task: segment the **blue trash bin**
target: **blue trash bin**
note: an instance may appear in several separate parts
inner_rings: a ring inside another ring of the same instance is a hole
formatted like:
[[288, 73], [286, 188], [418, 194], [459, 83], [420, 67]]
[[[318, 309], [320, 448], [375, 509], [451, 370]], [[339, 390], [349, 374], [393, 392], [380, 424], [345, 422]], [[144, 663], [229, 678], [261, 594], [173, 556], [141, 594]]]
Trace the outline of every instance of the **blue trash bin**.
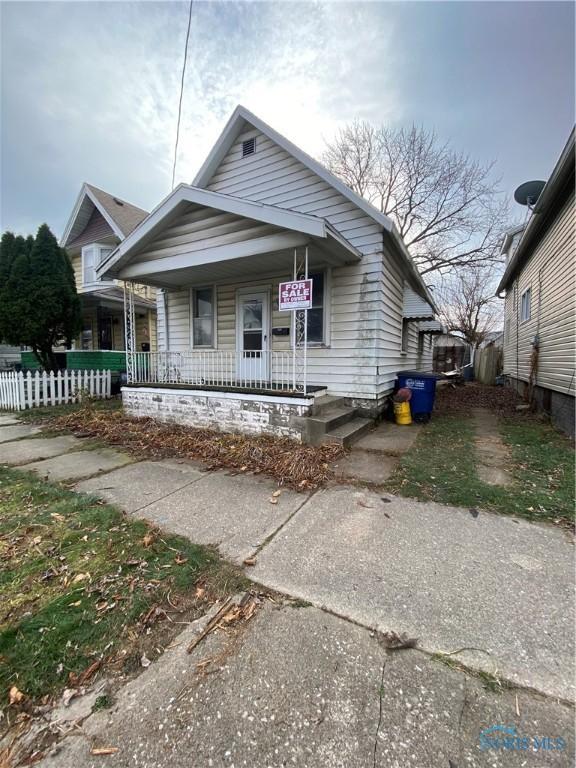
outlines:
[[437, 376], [433, 373], [424, 373], [416, 371], [400, 371], [397, 376], [398, 388], [409, 388], [412, 392], [412, 396], [410, 400], [410, 405], [412, 417], [416, 421], [428, 421], [433, 409], [435, 398]]

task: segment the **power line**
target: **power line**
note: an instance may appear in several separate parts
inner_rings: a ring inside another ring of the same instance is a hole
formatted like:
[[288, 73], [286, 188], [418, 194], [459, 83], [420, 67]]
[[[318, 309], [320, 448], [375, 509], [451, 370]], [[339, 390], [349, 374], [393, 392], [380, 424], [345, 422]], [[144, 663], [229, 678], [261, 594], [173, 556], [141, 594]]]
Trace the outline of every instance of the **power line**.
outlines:
[[172, 183], [172, 190], [174, 189], [178, 147], [181, 117], [182, 106], [184, 85], [187, 59], [188, 46], [190, 34], [193, 5], [193, 0], [190, 0], [188, 22], [183, 62], [179, 100], [177, 125], [173, 164]]

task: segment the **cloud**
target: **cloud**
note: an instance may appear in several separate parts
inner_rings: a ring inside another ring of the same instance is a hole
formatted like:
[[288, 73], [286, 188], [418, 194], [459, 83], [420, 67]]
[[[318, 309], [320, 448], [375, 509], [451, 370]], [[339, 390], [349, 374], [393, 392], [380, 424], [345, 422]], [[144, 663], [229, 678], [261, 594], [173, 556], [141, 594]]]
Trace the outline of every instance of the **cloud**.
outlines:
[[[185, 3], [73, 3], [30, 3], [5, 6], [3, 29], [3, 114], [5, 118], [2, 225], [30, 232], [45, 218], [60, 233], [82, 182], [88, 181], [149, 209], [170, 191], [177, 108], [188, 7]], [[194, 5], [176, 179], [190, 182], [236, 104], [243, 103], [313, 154], [321, 150], [322, 138], [360, 109], [369, 116], [374, 102], [374, 79], [384, 81], [376, 63], [385, 40], [376, 45], [374, 25], [367, 23], [367, 15], [377, 13], [378, 7], [289, 3], [198, 3]], [[360, 31], [353, 40], [347, 32], [350, 28]]]
[[[374, 121], [417, 121], [439, 126], [442, 137], [456, 138], [460, 147], [506, 160], [513, 156], [518, 167], [527, 157], [549, 170], [560, 149], [573, 96], [566, 98], [566, 84], [574, 81], [564, 64], [573, 51], [569, 4], [531, 3], [528, 14], [521, 3], [432, 3], [208, 2], [194, 1], [176, 180], [191, 181], [236, 104], [242, 103], [311, 154], [317, 155], [337, 127], [356, 117]], [[2, 176], [1, 226], [24, 232], [32, 231], [44, 220], [61, 234], [82, 182], [88, 181], [150, 210], [170, 191], [177, 111], [188, 4], [184, 2], [45, 2], [2, 4], [1, 50]], [[538, 110], [533, 110], [534, 78], [502, 77], [501, 72], [518, 60], [524, 69], [531, 29], [539, 37]], [[525, 147], [514, 125], [523, 122], [542, 137], [537, 147], [532, 139]], [[490, 47], [499, 28], [506, 39], [494, 51]], [[522, 35], [513, 36], [519, 19], [523, 19]], [[478, 114], [491, 129], [480, 132]]]

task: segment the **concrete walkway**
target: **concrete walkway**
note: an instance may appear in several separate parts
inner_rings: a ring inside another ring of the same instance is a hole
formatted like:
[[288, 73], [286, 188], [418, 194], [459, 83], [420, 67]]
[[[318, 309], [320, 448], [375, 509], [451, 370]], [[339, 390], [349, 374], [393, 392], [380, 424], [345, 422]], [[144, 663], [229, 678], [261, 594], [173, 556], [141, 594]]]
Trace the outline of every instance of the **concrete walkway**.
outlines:
[[217, 546], [223, 555], [238, 563], [249, 557], [293, 515], [308, 500], [308, 495], [285, 490], [277, 497], [271, 496], [278, 488], [272, 480], [243, 475], [232, 476], [221, 472], [203, 472], [196, 466], [181, 462], [144, 462], [77, 484], [75, 490], [96, 495], [139, 517], [143, 517], [170, 532], [186, 536], [196, 543]]
[[[478, 753], [479, 729], [495, 724], [516, 723], [523, 735], [571, 737], [567, 709], [553, 701], [574, 699], [574, 547], [567, 534], [559, 529], [505, 517], [391, 497], [368, 489], [343, 485], [307, 495], [285, 490], [274, 498], [275, 483], [261, 478], [204, 471], [198, 464], [176, 461], [131, 463], [103, 473], [102, 456], [74, 437], [46, 438], [31, 434], [0, 444], [0, 463], [33, 464], [36, 471], [59, 466], [59, 477], [86, 476], [74, 488], [112, 501], [131, 513], [202, 543], [217, 545], [224, 555], [237, 562], [256, 555], [257, 563], [246, 574], [264, 585], [326, 609], [266, 610], [250, 628], [241, 651], [222, 662], [222, 672], [204, 685], [188, 657], [186, 670], [164, 686], [161, 666], [152, 685], [148, 672], [132, 684], [158, 686], [161, 701], [143, 687], [131, 715], [123, 702], [117, 713], [94, 716], [94, 738], [123, 740], [121, 755], [109, 758], [110, 764], [156, 768], [166, 764], [280, 766], [288, 763], [303, 766], [483, 766], [526, 765], [512, 754]], [[546, 698], [520, 692], [521, 706], [508, 694], [488, 696], [475, 680], [431, 659], [439, 651], [467, 666], [537, 691]], [[371, 635], [371, 628], [418, 637], [418, 651], [405, 651], [388, 662]], [[53, 765], [101, 765], [88, 755], [85, 739]], [[573, 765], [566, 751], [545, 756], [538, 765]], [[195, 688], [184, 705], [179, 687], [191, 674]], [[126, 461], [121, 453], [108, 450], [109, 466]], [[183, 759], [195, 745], [198, 763]]]
[[381, 485], [390, 477], [397, 466], [401, 456], [409, 450], [415, 442], [421, 429], [420, 425], [414, 423], [408, 426], [402, 426], [389, 422], [384, 421], [354, 444], [350, 453], [334, 462], [333, 468], [337, 477], [348, 481], [374, 485]]
[[510, 461], [510, 453], [500, 434], [498, 420], [495, 414], [484, 408], [472, 409], [473, 421], [476, 433], [475, 442], [476, 455], [478, 459], [477, 468], [478, 478], [489, 485], [506, 486], [511, 485], [513, 481], [512, 475], [508, 468]]
[[[253, 768], [509, 768], [555, 766], [565, 768], [573, 765], [574, 747], [571, 708], [522, 691], [487, 692], [480, 681], [448, 667], [418, 651], [387, 652], [372, 632], [314, 608], [274, 607], [267, 602], [250, 623], [238, 631], [214, 632], [189, 655], [185, 650], [198, 630], [194, 624], [182, 633], [176, 646], [169, 649], [148, 669], [118, 692], [112, 709], [92, 714], [39, 765], [43, 768], [98, 768], [104, 764], [126, 768], [178, 768], [208, 766], [246, 766]], [[481, 732], [501, 723], [530, 740], [548, 737], [565, 741], [562, 749], [539, 753], [481, 748]], [[91, 756], [91, 748], [117, 748], [117, 753], [107, 758]]]

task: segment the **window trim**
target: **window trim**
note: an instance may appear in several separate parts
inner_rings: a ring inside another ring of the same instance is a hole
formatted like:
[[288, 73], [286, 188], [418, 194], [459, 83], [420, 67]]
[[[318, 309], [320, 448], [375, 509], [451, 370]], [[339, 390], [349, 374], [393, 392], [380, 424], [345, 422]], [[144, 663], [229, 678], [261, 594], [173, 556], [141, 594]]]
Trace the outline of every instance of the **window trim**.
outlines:
[[[217, 349], [217, 293], [215, 284], [212, 284], [195, 286], [190, 288], [189, 300], [190, 316], [190, 343], [191, 349], [208, 350]], [[209, 345], [195, 345], [194, 340], [194, 322], [195, 318], [194, 311], [194, 293], [199, 290], [211, 290], [212, 294], [212, 343]]]
[[409, 342], [409, 332], [410, 322], [411, 322], [409, 318], [402, 317], [401, 327], [400, 342], [400, 354], [404, 355], [408, 355], [408, 348], [404, 346], [404, 330], [406, 327], [406, 341]]
[[[96, 267], [96, 244], [90, 244], [82, 247], [81, 256], [82, 278], [82, 286], [91, 285], [97, 282], [96, 277], [95, 271]], [[94, 274], [94, 280], [88, 280], [86, 274], [87, 267], [86, 262], [86, 256], [88, 251], [92, 251], [92, 255], [93, 261], [91, 268]]]
[[[96, 269], [103, 260], [102, 255], [102, 251], [106, 249], [113, 253], [116, 246], [112, 244], [94, 242], [82, 246], [81, 253], [81, 265], [82, 287], [98, 285], [111, 282], [111, 281], [96, 277]], [[86, 280], [85, 252], [92, 249], [94, 258], [92, 269], [94, 274], [94, 280]]]
[[[309, 278], [313, 274], [324, 274], [323, 303], [322, 302], [323, 315], [323, 337], [322, 341], [307, 341], [307, 348], [311, 349], [318, 348], [330, 348], [331, 337], [330, 330], [331, 305], [330, 307], [332, 270], [329, 268], [320, 268], [309, 274]], [[291, 334], [291, 348], [294, 348], [295, 338], [295, 312], [291, 312], [290, 332]]]
[[[531, 285], [525, 288], [522, 292], [520, 296], [520, 322], [523, 323], [527, 322], [531, 320], [531, 308], [532, 300], [531, 289]], [[527, 309], [527, 314], [525, 317], [524, 310], [524, 299], [528, 294]]]
[[424, 338], [425, 334], [421, 331], [418, 331], [417, 352], [417, 356], [421, 357], [424, 353]]

